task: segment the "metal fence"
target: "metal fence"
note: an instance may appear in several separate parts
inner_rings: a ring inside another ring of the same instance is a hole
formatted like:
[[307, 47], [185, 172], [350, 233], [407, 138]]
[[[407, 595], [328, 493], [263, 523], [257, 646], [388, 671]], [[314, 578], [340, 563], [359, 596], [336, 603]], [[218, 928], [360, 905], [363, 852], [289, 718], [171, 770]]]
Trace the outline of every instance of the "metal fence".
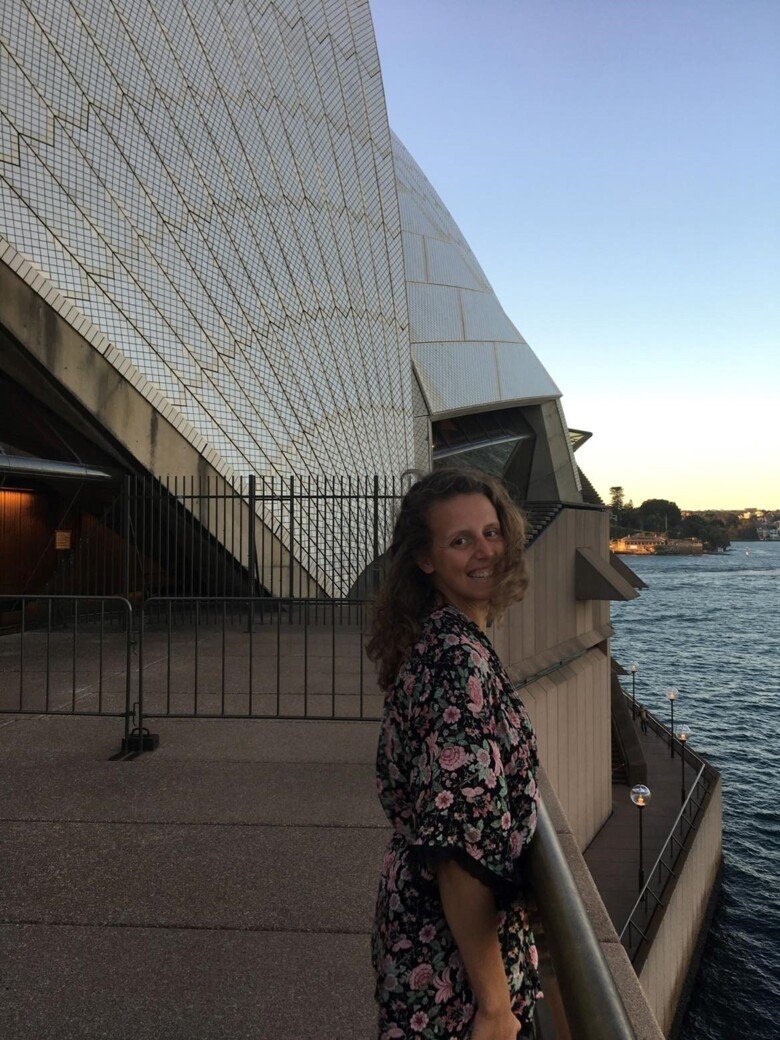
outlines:
[[0, 636], [0, 713], [19, 715], [103, 716], [124, 719], [123, 748], [140, 750], [149, 718], [378, 720], [383, 700], [364, 646], [368, 602], [364, 600], [300, 599], [244, 596], [194, 597], [149, 597], [136, 612], [124, 596], [30, 595], [0, 598], [0, 612], [14, 619], [13, 629]]
[[354, 720], [379, 718], [382, 697], [376, 685], [374, 666], [366, 657], [364, 642], [367, 602], [355, 600], [224, 597], [153, 597], [147, 600], [140, 616], [138, 715], [140, 719], [167, 717], [206, 718], [294, 718]]
[[126, 739], [133, 713], [132, 690], [133, 613], [131, 604], [123, 597], [25, 595], [0, 598], [0, 612], [16, 617], [16, 631], [0, 636], [0, 713], [19, 715], [54, 715], [103, 716], [123, 718]]
[[390, 538], [396, 507], [408, 484], [401, 478], [374, 475], [363, 477], [245, 477], [233, 482], [212, 476], [128, 477], [99, 515], [83, 514], [71, 549], [59, 554], [57, 569], [43, 591], [51, 594], [122, 595], [133, 603], [160, 596], [204, 597], [264, 595], [291, 598], [361, 598], [373, 585], [372, 568], [384, 552]]
[[[717, 776], [717, 771], [693, 751], [652, 714], [648, 711], [648, 726], [667, 742], [672, 741], [683, 762], [697, 769], [696, 777], [682, 802], [681, 807], [662, 849], [649, 872], [619, 937], [635, 967], [648, 950], [671, 890], [678, 876], [678, 866], [694, 838]], [[632, 702], [631, 696], [622, 690], [629, 707]]]

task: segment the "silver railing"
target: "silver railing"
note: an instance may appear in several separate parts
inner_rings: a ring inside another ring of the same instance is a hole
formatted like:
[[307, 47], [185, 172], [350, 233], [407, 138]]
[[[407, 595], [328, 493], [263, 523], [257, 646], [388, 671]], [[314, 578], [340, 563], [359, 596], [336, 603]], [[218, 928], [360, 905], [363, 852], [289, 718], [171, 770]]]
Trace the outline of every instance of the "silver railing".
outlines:
[[[635, 967], [642, 948], [647, 949], [652, 939], [650, 933], [657, 915], [665, 909], [664, 895], [668, 883], [676, 881], [678, 860], [686, 850], [686, 842], [698, 825], [700, 814], [718, 774], [714, 768], [683, 742], [662, 722], [653, 713], [648, 711], [648, 725], [663, 742], [671, 744], [681, 759], [681, 765], [687, 764], [697, 769], [697, 774], [683, 802], [666, 840], [653, 866], [646, 875], [646, 879], [619, 937]], [[631, 705], [633, 699], [621, 688], [625, 700]]]
[[571, 1036], [579, 1040], [635, 1040], [635, 1035], [614, 979], [607, 963], [548, 813], [540, 803], [535, 837], [530, 847], [529, 868], [532, 884]]

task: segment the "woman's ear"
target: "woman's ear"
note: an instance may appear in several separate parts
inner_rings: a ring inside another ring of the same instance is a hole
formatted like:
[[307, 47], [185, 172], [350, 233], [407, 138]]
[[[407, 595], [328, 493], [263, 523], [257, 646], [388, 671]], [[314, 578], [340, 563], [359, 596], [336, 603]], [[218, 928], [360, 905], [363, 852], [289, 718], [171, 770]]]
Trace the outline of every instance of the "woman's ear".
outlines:
[[434, 566], [431, 561], [429, 556], [422, 554], [415, 558], [418, 566], [425, 574], [432, 574], [434, 570]]

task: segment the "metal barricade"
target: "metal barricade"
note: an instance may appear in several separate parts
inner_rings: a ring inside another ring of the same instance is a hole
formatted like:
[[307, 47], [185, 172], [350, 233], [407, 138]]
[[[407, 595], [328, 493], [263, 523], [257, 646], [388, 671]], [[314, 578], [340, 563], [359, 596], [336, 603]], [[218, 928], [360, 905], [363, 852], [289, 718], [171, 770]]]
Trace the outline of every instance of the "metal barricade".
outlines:
[[150, 597], [144, 604], [140, 618], [138, 713], [140, 727], [148, 718], [273, 718], [354, 721], [379, 719], [382, 698], [364, 647], [367, 600], [296, 599], [261, 597], [187, 597]]
[[0, 614], [7, 620], [12, 619], [11, 630], [0, 636], [0, 664], [4, 677], [0, 693], [0, 713], [18, 715], [48, 715], [113, 717], [125, 719], [124, 734], [128, 739], [132, 714], [131, 693], [132, 684], [133, 614], [131, 603], [122, 596], [31, 595], [0, 596]]

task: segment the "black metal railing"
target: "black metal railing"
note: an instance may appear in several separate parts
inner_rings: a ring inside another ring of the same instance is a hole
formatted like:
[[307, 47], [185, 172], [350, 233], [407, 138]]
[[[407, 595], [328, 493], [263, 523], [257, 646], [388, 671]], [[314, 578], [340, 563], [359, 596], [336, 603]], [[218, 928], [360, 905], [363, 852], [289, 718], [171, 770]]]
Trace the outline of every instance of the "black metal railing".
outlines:
[[132, 653], [134, 642], [132, 605], [121, 596], [23, 595], [0, 598], [0, 615], [14, 618], [14, 631], [0, 637], [0, 658], [4, 680], [0, 689], [0, 713], [19, 715], [51, 714], [124, 718], [127, 737], [132, 713], [131, 701]]
[[[619, 936], [634, 966], [647, 951], [668, 902], [668, 896], [678, 877], [678, 865], [687, 853], [697, 830], [712, 789], [718, 777], [717, 771], [675, 735], [648, 710], [647, 725], [667, 744], [672, 743], [681, 759], [681, 768], [690, 765], [698, 771], [685, 796], [665, 842], [651, 869], [647, 872], [644, 884]], [[630, 706], [632, 699], [625, 691], [621, 691]]]
[[208, 718], [294, 718], [352, 720], [379, 719], [382, 698], [375, 681], [375, 669], [365, 654], [364, 639], [368, 603], [358, 600], [214, 597], [149, 597], [141, 611], [137, 716], [141, 719], [167, 717]]
[[371, 566], [383, 555], [392, 531], [396, 508], [409, 482], [402, 478], [375, 475], [362, 477], [277, 477], [251, 476], [230, 481], [215, 476], [127, 477], [99, 514], [82, 513], [71, 534], [72, 548], [58, 553], [56, 568], [42, 591], [53, 594], [122, 595], [134, 603], [152, 596], [234, 596], [263, 595], [292, 598], [359, 596], [369, 590]]

